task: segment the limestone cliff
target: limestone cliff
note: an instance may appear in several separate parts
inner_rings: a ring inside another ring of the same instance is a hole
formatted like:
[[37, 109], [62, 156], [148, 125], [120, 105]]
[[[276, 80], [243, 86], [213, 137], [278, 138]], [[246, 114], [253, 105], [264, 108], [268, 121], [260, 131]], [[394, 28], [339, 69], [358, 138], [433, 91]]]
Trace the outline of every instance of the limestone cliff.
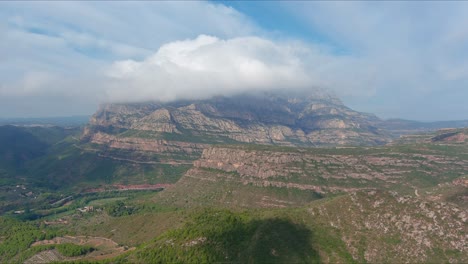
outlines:
[[[340, 100], [330, 95], [314, 95], [310, 97], [299, 97], [267, 94], [269, 95], [243, 95], [231, 97], [217, 97], [206, 100], [189, 101], [166, 103], [152, 103], [108, 104], [101, 106], [97, 113], [92, 116], [89, 126], [88, 134], [102, 132], [114, 135], [118, 137], [125, 137], [130, 133], [133, 137], [137, 136], [156, 139], [163, 139], [193, 142], [198, 141], [206, 143], [232, 143], [237, 142], [294, 146], [325, 146], [348, 145], [380, 145], [390, 141], [389, 134], [375, 126], [381, 121], [375, 116], [354, 111], [342, 104]], [[92, 141], [96, 137], [91, 136]]]
[[[322, 193], [333, 192], [347, 192], [362, 189], [389, 189], [398, 186], [398, 188], [410, 190], [424, 186], [419, 180], [438, 182], [450, 181], [451, 177], [462, 176], [468, 169], [468, 161], [459, 157], [454, 157], [430, 153], [407, 153], [397, 148], [383, 148], [379, 151], [368, 150], [360, 148], [332, 149], [301, 149], [287, 148], [283, 149], [250, 147], [212, 147], [204, 150], [200, 159], [194, 161], [194, 167], [185, 175], [193, 178], [206, 179], [210, 177], [214, 180], [226, 180], [259, 186], [268, 186], [292, 188], [304, 190], [311, 190]], [[452, 175], [446, 175], [445, 171], [451, 171]], [[412, 179], [418, 176], [418, 180]]]

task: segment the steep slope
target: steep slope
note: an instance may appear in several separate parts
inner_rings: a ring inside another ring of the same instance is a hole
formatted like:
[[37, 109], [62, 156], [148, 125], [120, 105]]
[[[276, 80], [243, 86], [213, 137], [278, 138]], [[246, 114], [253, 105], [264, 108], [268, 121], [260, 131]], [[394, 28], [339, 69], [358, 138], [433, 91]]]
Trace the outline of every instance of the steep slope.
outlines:
[[43, 154], [44, 154], [44, 150], [48, 145], [44, 142], [30, 133], [25, 129], [20, 127], [10, 126], [0, 126], [0, 161], [2, 166], [7, 168], [11, 167], [16, 168], [20, 167], [27, 161], [35, 158]]
[[158, 145], [165, 145], [167, 141], [171, 141], [173, 145], [179, 145], [183, 142], [202, 143], [232, 143], [236, 142], [245, 143], [268, 144], [294, 146], [306, 146], [361, 145], [377, 145], [389, 142], [390, 138], [386, 133], [375, 126], [380, 120], [375, 116], [354, 111], [346, 107], [335, 97], [325, 94], [317, 94], [307, 98], [274, 94], [263, 94], [261, 95], [242, 95], [231, 97], [217, 97], [206, 100], [162, 103], [107, 104], [102, 106], [97, 113], [93, 115], [84, 137], [94, 143], [107, 144], [125, 140], [121, 138], [142, 138], [154, 140], [161, 140]]
[[360, 263], [464, 263], [468, 262], [466, 228], [468, 217], [468, 211], [450, 203], [429, 201], [419, 197], [403, 196], [395, 192], [369, 191], [367, 192], [359, 192], [339, 197], [323, 203], [310, 205], [308, 210], [316, 225], [335, 232], [341, 237], [353, 259]]
[[444, 131], [444, 133], [440, 133], [440, 134], [431, 138], [431, 141], [436, 142], [458, 143], [464, 143], [467, 141], [468, 137], [468, 132], [467, 128], [462, 130]]
[[[51, 185], [54, 183], [47, 181], [41, 181], [45, 175], [41, 175], [41, 172], [34, 169], [32, 165], [50, 154], [56, 146], [68, 137], [77, 136], [82, 132], [79, 128], [65, 128], [52, 126], [42, 127], [32, 127], [12, 126], [8, 125], [6, 126], [0, 126], [0, 214], [7, 210], [18, 207], [20, 204], [38, 201], [37, 196], [39, 194], [37, 187], [47, 185]], [[48, 173], [57, 173], [53, 170], [49, 170]], [[49, 164], [44, 164], [47, 168]]]
[[67, 129], [59, 127], [24, 127], [7, 125], [5, 126], [0, 126], [0, 177], [4, 180], [10, 179], [22, 174], [23, 174], [27, 163], [42, 156], [46, 155], [49, 148], [57, 142], [65, 138], [70, 135], [78, 132], [78, 129]]
[[170, 231], [141, 247], [136, 251], [123, 259], [131, 263], [256, 263], [320, 263], [320, 258], [311, 239], [310, 230], [300, 224], [294, 223], [286, 219], [255, 219], [251, 215], [235, 213], [225, 210], [206, 210], [201, 213], [191, 216], [189, 221], [183, 228]]
[[122, 257], [120, 261], [132, 263], [136, 262], [153, 263], [189, 263], [212, 262], [235, 263], [395, 263], [464, 263], [468, 260], [466, 234], [466, 226], [468, 219], [468, 211], [450, 203], [426, 200], [422, 197], [402, 195], [393, 191], [358, 191], [332, 198], [319, 200], [298, 208], [229, 211], [217, 209], [203, 209], [197, 213], [188, 215], [183, 227], [171, 230], [140, 246], [135, 250]]

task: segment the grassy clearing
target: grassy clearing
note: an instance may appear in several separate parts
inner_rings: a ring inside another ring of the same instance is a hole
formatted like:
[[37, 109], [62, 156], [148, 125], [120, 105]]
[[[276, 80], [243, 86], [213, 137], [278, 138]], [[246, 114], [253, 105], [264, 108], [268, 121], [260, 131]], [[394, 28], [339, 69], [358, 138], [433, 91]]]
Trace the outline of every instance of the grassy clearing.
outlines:
[[118, 201], [122, 201], [128, 199], [128, 197], [115, 197], [113, 198], [108, 198], [93, 200], [88, 203], [89, 206], [101, 207], [107, 204]]

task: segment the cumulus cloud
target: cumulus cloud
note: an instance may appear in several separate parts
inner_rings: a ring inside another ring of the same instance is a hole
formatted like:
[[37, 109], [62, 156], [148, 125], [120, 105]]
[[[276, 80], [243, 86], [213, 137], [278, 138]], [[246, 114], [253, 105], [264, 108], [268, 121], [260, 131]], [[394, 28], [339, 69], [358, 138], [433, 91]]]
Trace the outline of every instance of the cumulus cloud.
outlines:
[[302, 58], [309, 56], [310, 50], [298, 43], [276, 43], [270, 40], [257, 37], [242, 37], [223, 40], [213, 36], [201, 35], [194, 39], [172, 42], [161, 46], [156, 53], [141, 61], [130, 60], [116, 61], [107, 72], [109, 82], [106, 91], [110, 100], [126, 101], [155, 100], [167, 101], [177, 99], [204, 98], [216, 95], [227, 95], [249, 91], [261, 91], [281, 88], [286, 89], [307, 89], [317, 82]]
[[261, 31], [249, 18], [232, 8], [216, 3], [193, 1], [185, 3], [167, 2], [91, 2], [0, 2], [0, 117], [47, 115], [91, 114], [96, 108], [99, 102], [106, 99], [104, 87], [106, 79], [103, 72], [114, 60], [140, 60], [147, 57], [160, 46], [171, 41], [195, 37], [201, 33], [227, 38], [257, 34]]

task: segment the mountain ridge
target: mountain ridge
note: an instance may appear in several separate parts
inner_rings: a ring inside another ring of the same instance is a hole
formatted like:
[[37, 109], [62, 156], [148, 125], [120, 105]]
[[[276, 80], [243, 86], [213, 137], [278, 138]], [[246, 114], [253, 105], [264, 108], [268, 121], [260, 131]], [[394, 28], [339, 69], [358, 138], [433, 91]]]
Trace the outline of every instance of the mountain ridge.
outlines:
[[143, 131], [154, 134], [155, 138], [159, 137], [164, 138], [165, 134], [180, 135], [206, 136], [215, 138], [219, 143], [224, 142], [226, 138], [242, 143], [267, 144], [297, 146], [373, 145], [380, 145], [390, 142], [391, 135], [377, 126], [382, 121], [374, 115], [355, 111], [347, 107], [337, 98], [331, 95], [305, 98], [273, 94], [264, 95], [241, 95], [230, 97], [224, 97], [220, 96], [205, 100], [183, 101], [168, 103], [149, 102], [145, 103], [118, 103], [102, 105], [98, 111], [91, 117], [89, 125], [85, 133], [86, 137], [98, 132], [107, 133], [106, 128], [116, 128], [127, 130]]

